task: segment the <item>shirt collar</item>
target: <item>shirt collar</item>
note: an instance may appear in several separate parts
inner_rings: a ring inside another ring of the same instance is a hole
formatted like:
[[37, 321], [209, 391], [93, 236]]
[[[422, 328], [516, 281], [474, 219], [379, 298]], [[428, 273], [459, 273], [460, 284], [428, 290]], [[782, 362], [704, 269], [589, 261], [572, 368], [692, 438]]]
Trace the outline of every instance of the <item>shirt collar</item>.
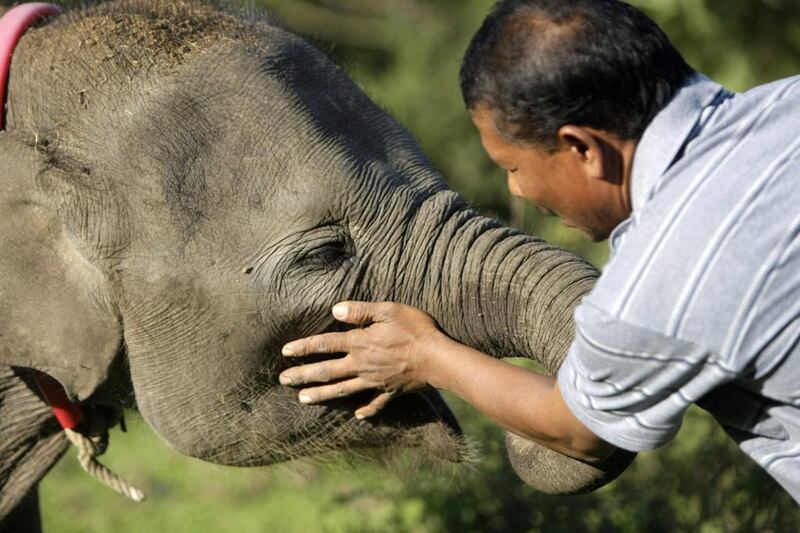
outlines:
[[688, 139], [699, 119], [704, 108], [711, 105], [724, 87], [701, 74], [695, 74], [679, 89], [666, 107], [660, 111], [647, 127], [635, 150], [632, 168], [631, 183], [631, 199], [633, 212], [639, 210], [648, 197], [654, 184], [669, 168]]

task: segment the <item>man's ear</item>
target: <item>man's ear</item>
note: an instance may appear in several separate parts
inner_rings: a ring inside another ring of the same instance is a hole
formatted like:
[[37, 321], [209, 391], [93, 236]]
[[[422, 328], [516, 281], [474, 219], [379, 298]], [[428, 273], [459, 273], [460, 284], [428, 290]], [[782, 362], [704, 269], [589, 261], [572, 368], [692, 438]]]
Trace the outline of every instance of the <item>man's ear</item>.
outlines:
[[60, 381], [70, 398], [84, 400], [107, 378], [108, 370], [121, 345], [121, 325], [106, 278], [78, 252], [73, 239], [58, 215], [59, 206], [53, 204], [40, 189], [40, 184], [58, 171], [49, 166], [45, 157], [33, 146], [20, 141], [12, 133], [4, 131], [0, 133], [0, 365], [33, 368], [43, 371]]
[[593, 131], [587, 128], [573, 125], [565, 125], [558, 129], [558, 135], [560, 143], [569, 150], [570, 155], [574, 157], [577, 164], [583, 168], [587, 176], [594, 179], [607, 179], [606, 172], [606, 154], [603, 141], [595, 135]]

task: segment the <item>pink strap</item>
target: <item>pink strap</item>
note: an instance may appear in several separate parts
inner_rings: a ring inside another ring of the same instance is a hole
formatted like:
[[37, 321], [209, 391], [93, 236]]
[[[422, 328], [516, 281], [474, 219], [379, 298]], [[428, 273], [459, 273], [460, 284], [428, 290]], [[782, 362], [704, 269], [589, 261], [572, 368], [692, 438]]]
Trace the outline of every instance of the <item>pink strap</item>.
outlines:
[[0, 18], [0, 130], [4, 129], [5, 123], [4, 115], [6, 104], [6, 94], [13, 53], [20, 38], [30, 26], [43, 18], [56, 16], [62, 12], [62, 8], [56, 5], [47, 3], [28, 3], [13, 7]]

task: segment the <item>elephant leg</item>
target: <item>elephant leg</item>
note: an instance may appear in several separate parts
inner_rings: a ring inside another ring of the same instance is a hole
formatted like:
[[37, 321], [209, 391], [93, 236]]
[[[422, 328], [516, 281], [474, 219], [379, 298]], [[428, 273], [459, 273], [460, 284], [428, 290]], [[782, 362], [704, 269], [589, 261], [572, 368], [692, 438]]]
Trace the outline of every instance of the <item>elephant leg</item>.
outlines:
[[38, 490], [38, 486], [34, 486], [23, 498], [10, 513], [0, 520], [0, 533], [41, 533], [41, 519]]

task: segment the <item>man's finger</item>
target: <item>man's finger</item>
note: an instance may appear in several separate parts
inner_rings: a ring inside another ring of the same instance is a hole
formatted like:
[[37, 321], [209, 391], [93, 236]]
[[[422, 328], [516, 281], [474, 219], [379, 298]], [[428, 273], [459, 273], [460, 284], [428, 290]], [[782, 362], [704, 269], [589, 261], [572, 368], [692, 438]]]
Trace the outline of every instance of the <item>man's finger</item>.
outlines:
[[385, 321], [393, 312], [393, 310], [401, 304], [386, 302], [356, 302], [355, 301], [337, 303], [332, 309], [333, 316], [339, 321], [359, 325]]
[[362, 419], [373, 416], [383, 409], [395, 395], [393, 392], [385, 392], [380, 394], [367, 405], [355, 411], [355, 418]]
[[298, 397], [300, 402], [304, 404], [314, 404], [330, 400], [344, 397], [372, 388], [369, 384], [360, 378], [356, 378], [334, 384], [305, 389], [300, 392]]
[[280, 374], [279, 380], [282, 385], [293, 386], [302, 385], [310, 383], [326, 383], [332, 381], [337, 381], [344, 378], [354, 377], [358, 375], [357, 369], [352, 368], [352, 362], [347, 358], [342, 358], [290, 368]]
[[283, 346], [282, 351], [282, 356], [292, 357], [305, 356], [313, 354], [346, 353], [350, 351], [350, 345], [347, 333], [336, 332], [317, 335], [290, 342]]

